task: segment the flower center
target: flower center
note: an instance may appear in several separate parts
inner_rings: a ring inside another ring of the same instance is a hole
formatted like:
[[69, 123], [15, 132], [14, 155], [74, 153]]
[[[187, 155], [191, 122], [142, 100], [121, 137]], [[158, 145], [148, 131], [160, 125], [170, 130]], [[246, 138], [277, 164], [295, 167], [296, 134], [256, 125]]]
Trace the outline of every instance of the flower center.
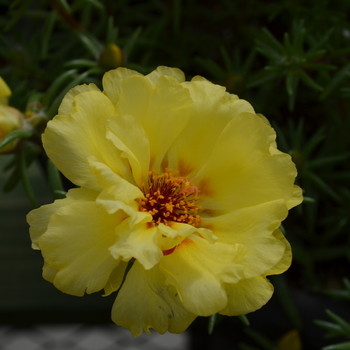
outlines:
[[140, 210], [144, 212], [149, 212], [153, 218], [152, 223], [155, 225], [162, 223], [166, 225], [170, 226], [170, 222], [177, 222], [189, 224], [195, 226], [199, 225], [201, 221], [200, 217], [197, 213], [202, 209], [200, 206], [196, 206], [199, 191], [197, 187], [190, 183], [186, 177], [178, 177], [178, 172], [173, 173], [172, 169], [167, 169], [164, 173], [159, 175], [152, 171], [149, 172], [148, 186], [146, 189], [144, 185], [140, 187], [146, 198], [139, 198]]

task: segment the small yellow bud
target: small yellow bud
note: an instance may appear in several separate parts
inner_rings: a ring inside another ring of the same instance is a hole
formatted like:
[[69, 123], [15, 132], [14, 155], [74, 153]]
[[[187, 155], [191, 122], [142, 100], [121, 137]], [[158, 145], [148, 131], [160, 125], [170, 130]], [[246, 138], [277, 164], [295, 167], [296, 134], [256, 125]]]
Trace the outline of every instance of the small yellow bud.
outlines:
[[8, 101], [8, 97], [11, 95], [11, 91], [10, 89], [3, 79], [0, 76], [0, 105], [6, 105]]
[[291, 330], [285, 334], [281, 337], [278, 343], [278, 350], [300, 350], [302, 349], [302, 345], [299, 333], [297, 330]]
[[[12, 107], [5, 105], [0, 105], [0, 142], [11, 132], [15, 130], [21, 129], [23, 125], [23, 117], [22, 113], [18, 110]], [[16, 149], [18, 145], [20, 140], [15, 140], [4, 147], [0, 149], [0, 153], [10, 153]]]
[[[12, 107], [7, 105], [8, 98], [11, 94], [11, 90], [2, 78], [0, 76], [0, 142], [11, 132], [18, 129], [22, 128], [24, 121], [23, 114], [18, 110]], [[10, 153], [15, 150], [19, 143], [19, 140], [15, 140], [4, 147], [0, 149], [0, 153]]]
[[119, 67], [123, 65], [124, 61], [124, 58], [123, 53], [119, 46], [118, 46], [114, 44], [108, 44], [101, 53], [99, 59], [99, 65], [106, 69], [114, 69]]

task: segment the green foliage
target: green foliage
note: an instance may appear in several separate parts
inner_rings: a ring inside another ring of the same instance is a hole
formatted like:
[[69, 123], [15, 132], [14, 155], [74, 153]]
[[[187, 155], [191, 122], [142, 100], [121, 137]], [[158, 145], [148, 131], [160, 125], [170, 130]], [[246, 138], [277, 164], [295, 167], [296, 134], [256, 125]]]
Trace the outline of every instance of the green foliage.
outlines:
[[[326, 313], [332, 322], [320, 320], [315, 320], [314, 323], [320, 327], [326, 330], [327, 332], [325, 336], [327, 338], [337, 338], [341, 337], [343, 338], [350, 339], [350, 323], [345, 320], [330, 310], [326, 310]], [[350, 345], [350, 341], [345, 341], [347, 342], [343, 342], [336, 344], [327, 346], [322, 348], [322, 350], [342, 350], [349, 349]]]
[[[350, 24], [348, 18], [350, 7], [349, 1], [307, 0], [268, 1], [262, 6], [258, 0], [242, 1], [220, 0], [216, 2], [207, 1], [155, 0], [144, 1], [128, 0], [56, 0], [0, 1], [0, 74], [12, 89], [11, 105], [25, 113], [33, 129], [15, 131], [2, 140], [0, 147], [21, 137], [21, 145], [10, 163], [3, 169], [9, 176], [2, 189], [9, 192], [21, 180], [33, 206], [37, 205], [27, 173], [28, 166], [43, 156], [40, 135], [47, 121], [54, 116], [63, 97], [69, 89], [79, 84], [95, 83], [101, 88], [101, 79], [106, 69], [99, 62], [100, 53], [111, 43], [122, 49], [123, 59], [118, 64], [134, 69], [146, 74], [159, 65], [175, 66], [183, 70], [189, 78], [200, 74], [214, 82], [226, 86], [228, 91], [248, 100], [258, 112], [263, 114], [270, 120], [278, 135], [277, 142], [281, 150], [290, 154], [298, 169], [298, 183], [304, 190], [305, 202], [293, 210], [284, 224], [284, 231], [292, 245], [294, 260], [292, 267], [284, 276], [272, 279], [284, 313], [292, 326], [302, 331], [301, 312], [294, 303], [290, 288], [297, 288], [349, 302], [349, 281], [345, 282], [346, 290], [340, 288], [343, 277], [349, 277], [350, 266], [350, 137]], [[318, 325], [327, 329], [330, 333], [348, 337], [348, 323], [329, 311], [331, 322], [317, 321]], [[54, 165], [47, 163], [48, 180], [54, 198], [62, 198], [65, 194], [60, 175]], [[255, 341], [254, 345], [241, 344], [241, 349], [269, 348], [275, 344], [279, 334], [271, 341], [257, 335], [252, 324], [248, 336]], [[216, 316], [209, 319], [209, 333], [217, 330]], [[326, 350], [347, 348], [349, 342], [325, 347]], [[242, 316], [241, 321], [247, 325], [247, 319]]]

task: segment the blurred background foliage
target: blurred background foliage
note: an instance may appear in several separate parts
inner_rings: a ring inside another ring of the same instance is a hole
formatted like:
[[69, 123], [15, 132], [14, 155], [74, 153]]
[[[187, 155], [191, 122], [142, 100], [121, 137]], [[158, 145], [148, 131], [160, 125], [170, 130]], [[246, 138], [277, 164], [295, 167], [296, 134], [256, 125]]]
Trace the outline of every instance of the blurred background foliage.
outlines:
[[[350, 238], [349, 233], [350, 185], [350, 117], [349, 113], [350, 93], [350, 2], [346, 0], [286, 0], [282, 1], [234, 0], [203, 1], [195, 0], [150, 0], [146, 1], [124, 0], [0, 0], [0, 74], [13, 91], [9, 104], [24, 112], [27, 118], [39, 116], [40, 122], [33, 123], [32, 129], [11, 134], [1, 142], [0, 146], [18, 137], [24, 140], [5, 168], [8, 180], [2, 185], [3, 191], [10, 191], [21, 180], [32, 204], [36, 207], [36, 199], [26, 172], [28, 165], [43, 157], [39, 138], [46, 121], [54, 116], [66, 91], [77, 84], [93, 82], [101, 87], [101, 78], [105, 71], [120, 66], [128, 67], [146, 74], [160, 65], [178, 67], [186, 73], [188, 79], [196, 75], [201, 75], [249, 101], [257, 111], [267, 117], [277, 132], [279, 149], [291, 155], [298, 168], [298, 183], [304, 190], [305, 202], [292, 211], [282, 227], [293, 248], [294, 260], [288, 273], [272, 278], [279, 301], [277, 309], [283, 313], [267, 317], [288, 319], [286, 329], [260, 330], [245, 319], [240, 324], [247, 336], [239, 345], [233, 336], [229, 340], [235, 349], [268, 349], [297, 350], [302, 348], [331, 350], [350, 349], [350, 307]], [[59, 198], [64, 190], [56, 169], [49, 163], [48, 178], [54, 197]], [[209, 328], [213, 338], [222, 328], [238, 326], [224, 319], [210, 318]], [[324, 308], [329, 300], [339, 300], [335, 305], [341, 311], [348, 310], [348, 319]], [[298, 304], [302, 292], [320, 302], [315, 306]], [[313, 311], [309, 307], [317, 307], [322, 319], [312, 320]], [[317, 343], [309, 333], [316, 331], [323, 338]]]

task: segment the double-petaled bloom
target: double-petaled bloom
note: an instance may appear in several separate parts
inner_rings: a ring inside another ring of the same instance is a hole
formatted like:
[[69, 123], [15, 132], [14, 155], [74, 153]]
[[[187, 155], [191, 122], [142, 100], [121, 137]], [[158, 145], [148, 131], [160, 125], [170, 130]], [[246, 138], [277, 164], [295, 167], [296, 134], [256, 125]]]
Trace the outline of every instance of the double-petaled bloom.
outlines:
[[[18, 110], [8, 105], [8, 99], [11, 94], [11, 90], [2, 78], [0, 76], [0, 142], [10, 133], [21, 128], [24, 122], [23, 114]], [[15, 150], [18, 145], [19, 140], [15, 140], [0, 148], [0, 153], [9, 153]]]
[[41, 250], [44, 259], [43, 276], [63, 292], [79, 296], [103, 290], [105, 296], [119, 290], [111, 313], [114, 323], [129, 329], [134, 337], [152, 328], [161, 333], [168, 331], [178, 333], [184, 331], [197, 316], [246, 314], [262, 307], [271, 297], [274, 289], [265, 276], [283, 273], [291, 264], [291, 250], [279, 227], [290, 209], [302, 201], [301, 189], [294, 185], [296, 170], [290, 156], [279, 151], [275, 142], [276, 134], [264, 117], [255, 113], [251, 105], [201, 77], [186, 82], [180, 69], [160, 67], [146, 76], [122, 67], [104, 74], [102, 92], [94, 84], [77, 86], [67, 93], [55, 118], [49, 122], [43, 137], [43, 145], [49, 157], [63, 174], [78, 187], [68, 191], [66, 198], [32, 211], [28, 217], [33, 248]]

